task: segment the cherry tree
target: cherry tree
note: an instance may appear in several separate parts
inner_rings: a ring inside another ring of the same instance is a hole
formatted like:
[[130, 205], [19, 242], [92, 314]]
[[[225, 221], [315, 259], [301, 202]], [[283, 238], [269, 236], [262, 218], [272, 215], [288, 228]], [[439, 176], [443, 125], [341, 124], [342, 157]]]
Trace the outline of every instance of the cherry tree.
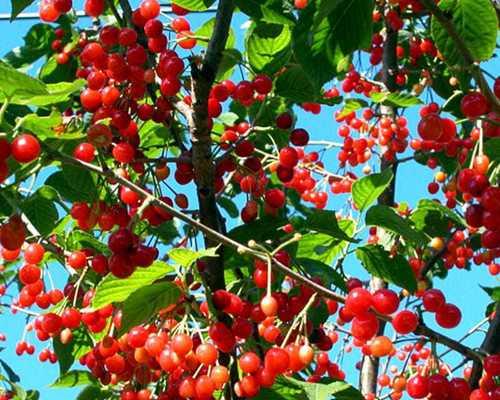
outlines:
[[[26, 315], [26, 326], [22, 338], [7, 338], [19, 356], [36, 356], [40, 363], [59, 363], [60, 374], [53, 387], [83, 387], [77, 399], [259, 399], [360, 400], [365, 399], [500, 400], [500, 290], [495, 286], [483, 288], [491, 299], [479, 322], [460, 338], [447, 333], [462, 322], [455, 295], [438, 289], [450, 269], [487, 268], [492, 276], [499, 274], [500, 236], [500, 82], [483, 64], [495, 56], [498, 23], [496, 6], [489, 0], [180, 0], [164, 5], [155, 0], [83, 0], [41, 0], [38, 22], [29, 28], [23, 46], [8, 53], [0, 63], [0, 224], [2, 313]], [[435, 171], [425, 199], [396, 198], [399, 165], [412, 162]], [[14, 365], [4, 363], [0, 399], [38, 399], [38, 391], [20, 388]], [[311, 133], [302, 127], [305, 112], [311, 120], [326, 110], [332, 115], [331, 126], [319, 126]], [[35, 1], [12, 0], [12, 24]], [[485, 332], [481, 347], [471, 348], [465, 339], [478, 331]], [[235, 33], [233, 17], [246, 20], [244, 40]], [[443, 356], [453, 352], [461, 363], [452, 366]], [[358, 362], [348, 367], [342, 361], [346, 352]], [[63, 269], [63, 280], [51, 276]], [[475, 283], [463, 278], [456, 286]], [[360, 376], [345, 376], [356, 368]], [[418, 113], [415, 125], [408, 115]]]

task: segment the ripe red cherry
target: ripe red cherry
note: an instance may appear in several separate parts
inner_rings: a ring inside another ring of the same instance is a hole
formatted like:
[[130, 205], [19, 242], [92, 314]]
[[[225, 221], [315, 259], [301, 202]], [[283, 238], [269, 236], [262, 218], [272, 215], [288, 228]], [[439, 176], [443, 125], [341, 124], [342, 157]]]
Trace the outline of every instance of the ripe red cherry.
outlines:
[[448, 399], [451, 400], [468, 400], [470, 392], [470, 387], [466, 380], [462, 378], [452, 378], [450, 381], [450, 389]]
[[217, 347], [222, 351], [228, 353], [226, 352], [231, 352], [236, 344], [236, 341], [234, 335], [228, 327], [222, 322], [218, 322], [210, 326], [209, 331], [209, 335], [212, 340]]
[[290, 360], [289, 355], [286, 350], [277, 347], [273, 347], [267, 351], [264, 360], [265, 368], [276, 375], [284, 373], [288, 368]]
[[291, 127], [293, 123], [293, 119], [291, 115], [287, 112], [286, 112], [279, 115], [276, 120], [276, 124], [278, 128], [286, 130], [287, 129], [291, 128]]
[[193, 341], [190, 336], [189, 336], [185, 334], [177, 334], [172, 340], [172, 348], [178, 355], [182, 357], [189, 353], [193, 347]]
[[85, 253], [85, 252], [77, 250], [78, 251], [73, 251], [68, 257], [67, 261], [70, 266], [75, 269], [81, 269], [85, 267], [87, 263], [87, 257]]
[[41, 320], [41, 326], [42, 330], [48, 334], [53, 334], [58, 332], [62, 327], [62, 320], [60, 316], [56, 314], [52, 313], [47, 313], [49, 314], [44, 315]]
[[436, 321], [441, 327], [450, 329], [456, 327], [460, 323], [462, 315], [460, 309], [456, 306], [450, 303], [446, 303], [437, 311], [435, 315]]
[[191, 29], [189, 22], [185, 18], [181, 17], [177, 17], [171, 22], [171, 26], [172, 28], [175, 32], [188, 31]]
[[205, 375], [200, 375], [196, 380], [195, 386], [196, 398], [202, 399], [206, 399], [211, 398], [213, 393], [215, 390], [215, 385], [211, 378], [209, 376]]
[[81, 143], [74, 149], [73, 154], [73, 156], [77, 159], [89, 163], [93, 161], [95, 157], [95, 148], [91, 143], [83, 142], [85, 143]]
[[379, 327], [378, 321], [376, 317], [373, 313], [366, 313], [356, 317], [352, 320], [351, 329], [351, 333], [355, 338], [364, 342], [370, 339], [375, 336], [378, 331]]
[[266, 191], [265, 196], [265, 201], [270, 207], [275, 208], [282, 208], [285, 204], [286, 199], [285, 196], [284, 192], [280, 189], [274, 188], [275, 189], [270, 189]]
[[48, 2], [43, 2], [40, 6], [39, 13], [40, 19], [45, 22], [55, 22], [60, 17], [60, 13], [56, 8], [53, 2], [50, 2], [46, 1]]
[[500, 374], [500, 354], [494, 354], [486, 357], [485, 356], [484, 363], [484, 369], [489, 375], [494, 376], [499, 376]]
[[445, 296], [440, 290], [436, 289], [428, 289], [424, 294], [422, 298], [423, 303], [424, 307], [427, 311], [433, 312], [437, 312], [445, 303]]
[[14, 139], [11, 144], [11, 149], [12, 155], [15, 160], [20, 163], [27, 163], [32, 161], [39, 157], [41, 149], [39, 142], [37, 138], [30, 134], [21, 134]]
[[361, 315], [366, 313], [372, 305], [373, 301], [371, 293], [367, 290], [361, 287], [357, 287], [350, 291], [346, 299], [345, 306], [347, 310], [354, 315]]
[[447, 379], [443, 376], [439, 374], [435, 374], [428, 378], [428, 382], [429, 396], [434, 399], [447, 399], [449, 394], [450, 388], [450, 384]]
[[37, 265], [31, 264], [27, 264], [20, 268], [19, 273], [19, 280], [25, 285], [33, 284], [34, 283], [38, 281], [41, 277], [41, 269], [36, 266]]
[[84, 10], [86, 14], [94, 18], [99, 16], [104, 12], [105, 6], [105, 0], [86, 0], [84, 6]]
[[486, 98], [481, 93], [477, 92], [473, 92], [465, 95], [462, 99], [460, 105], [461, 111], [463, 115], [471, 119], [475, 119], [482, 115], [486, 114], [490, 108], [489, 104]]
[[242, 354], [239, 359], [239, 365], [242, 371], [245, 373], [251, 374], [254, 373], [260, 368], [261, 362], [260, 358], [256, 353], [252, 352], [247, 352], [243, 354]]
[[377, 312], [387, 315], [394, 313], [397, 309], [399, 305], [399, 298], [397, 294], [393, 291], [389, 289], [378, 289], [373, 295], [373, 306]]
[[81, 102], [83, 107], [88, 111], [96, 111], [100, 106], [102, 101], [101, 96], [101, 95], [98, 91], [89, 89], [86, 89], [81, 92], [80, 97]]
[[443, 125], [440, 116], [437, 114], [432, 113], [423, 117], [420, 121], [417, 128], [419, 134], [422, 139], [427, 140], [438, 140], [442, 136], [443, 132]]
[[418, 316], [411, 311], [407, 310], [403, 310], [396, 314], [392, 321], [392, 324], [396, 332], [403, 334], [407, 334], [415, 330], [418, 325]]
[[45, 249], [44, 248], [41, 244], [37, 243], [33, 243], [28, 245], [26, 249], [24, 251], [24, 258], [27, 263], [32, 264], [37, 264], [41, 262], [43, 258], [45, 253]]
[[285, 147], [280, 150], [279, 157], [280, 164], [288, 168], [292, 168], [296, 166], [298, 162], [298, 154], [296, 150], [292, 147]]
[[419, 399], [423, 398], [427, 396], [429, 392], [428, 378], [420, 375], [415, 375], [408, 380], [406, 388], [409, 396], [415, 399]]
[[70, 11], [72, 7], [72, 0], [54, 0], [53, 4], [55, 9], [60, 13], [66, 13]]
[[133, 146], [126, 142], [122, 142], [117, 144], [116, 145], [112, 150], [112, 154], [116, 161], [126, 164], [132, 162], [135, 156], [135, 150]]
[[63, 326], [70, 329], [75, 329], [79, 327], [81, 320], [81, 313], [76, 309], [72, 308], [68, 308], [63, 311], [63, 312], [61, 316]]
[[308, 144], [309, 140], [309, 136], [308, 132], [304, 129], [299, 128], [293, 130], [290, 135], [290, 140], [293, 145], [298, 146], [305, 146]]
[[217, 360], [218, 356], [218, 352], [216, 348], [212, 344], [208, 343], [203, 343], [198, 346], [195, 353], [197, 358], [200, 363], [207, 366], [215, 364]]
[[252, 84], [252, 86], [255, 91], [260, 94], [265, 95], [266, 95], [271, 92], [272, 88], [272, 80], [266, 75], [258, 75], [253, 79]]
[[154, 18], [156, 18], [160, 13], [160, 5], [158, 1], [156, 0], [144, 0], [141, 4], [139, 9], [142, 17], [147, 20]]

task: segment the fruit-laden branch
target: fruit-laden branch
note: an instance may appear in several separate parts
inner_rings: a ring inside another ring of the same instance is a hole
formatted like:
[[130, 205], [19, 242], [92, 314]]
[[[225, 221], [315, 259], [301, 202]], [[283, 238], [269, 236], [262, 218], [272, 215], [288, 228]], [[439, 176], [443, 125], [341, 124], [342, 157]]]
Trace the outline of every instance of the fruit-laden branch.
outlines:
[[[217, 243], [234, 248], [240, 253], [244, 253], [261, 260], [267, 262], [269, 256], [263, 253], [238, 242], [218, 232], [153, 196], [144, 189], [119, 175], [110, 169], [105, 170], [95, 165], [81, 161], [56, 151], [47, 146], [43, 146], [47, 153], [54, 159], [64, 164], [73, 165], [90, 171], [110, 179], [128, 188], [145, 199], [149, 199], [150, 204], [156, 205], [169, 213], [176, 218], [197, 229]], [[323, 286], [303, 275], [291, 269], [274, 258], [272, 258], [272, 268], [283, 273], [296, 281], [308, 286], [320, 295], [326, 298], [332, 299], [340, 303], [345, 303], [345, 297]], [[431, 340], [444, 345], [473, 360], [481, 361], [480, 355], [470, 348], [427, 327], [423, 324], [420, 324], [415, 331], [416, 334], [425, 336]], [[375, 313], [378, 318], [383, 321], [390, 322], [392, 318]]]
[[[482, 344], [480, 348], [481, 351], [487, 354], [498, 354], [500, 351], [500, 301], [496, 306], [493, 318], [490, 323], [488, 330]], [[483, 371], [482, 363], [478, 360], [474, 360], [471, 376], [469, 381], [472, 388], [477, 388]]]
[[[192, 85], [191, 89], [192, 103], [192, 112], [187, 116], [192, 146], [192, 162], [199, 204], [201, 223], [220, 233], [225, 232], [225, 223], [217, 206], [215, 192], [215, 165], [212, 155], [212, 146], [211, 131], [209, 127], [208, 104], [208, 98], [222, 58], [222, 52], [225, 48], [230, 29], [234, 6], [233, 0], [219, 0], [213, 33], [209, 41], [207, 51], [200, 66], [195, 59], [191, 60], [191, 67]], [[222, 251], [222, 246], [219, 250], [219, 258], [208, 259], [205, 276], [206, 282], [211, 290], [221, 289], [225, 287]], [[216, 244], [210, 236], [204, 235], [206, 247], [212, 247]]]
[[[396, 78], [398, 66], [396, 48], [397, 50], [398, 31], [393, 29], [389, 23], [385, 23], [386, 35], [383, 48], [382, 63], [381, 80], [387, 89], [392, 92], [397, 90]], [[360, 374], [360, 386], [361, 392], [365, 395], [369, 393], [376, 393], [377, 389], [377, 380], [379, 368], [379, 357], [364, 356], [362, 362]], [[397, 163], [392, 163], [383, 158], [381, 162], [381, 170], [388, 168], [392, 168], [394, 177], [387, 189], [381, 194], [378, 200], [379, 204], [391, 207], [394, 205], [395, 198]], [[380, 289], [387, 287], [387, 283], [378, 277], [372, 276], [370, 280], [370, 290], [374, 292]], [[381, 106], [381, 113], [391, 117], [395, 116], [393, 107]], [[384, 335], [385, 323], [383, 320], [379, 327], [378, 335]]]
[[461, 36], [456, 30], [452, 20], [445, 14], [433, 0], [421, 0], [421, 3], [442, 26], [446, 31], [463, 57], [465, 64], [470, 70], [483, 95], [487, 98], [494, 112], [500, 113], [500, 102], [491, 89], [487, 81], [478, 64], [467, 47]]

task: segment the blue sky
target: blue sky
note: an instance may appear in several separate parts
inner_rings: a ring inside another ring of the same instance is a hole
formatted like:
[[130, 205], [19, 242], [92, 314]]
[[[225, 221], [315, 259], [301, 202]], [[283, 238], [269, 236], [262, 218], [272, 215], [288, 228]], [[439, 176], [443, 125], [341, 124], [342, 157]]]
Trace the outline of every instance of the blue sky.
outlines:
[[[471, 272], [453, 269], [446, 280], [436, 280], [435, 285], [446, 293], [448, 301], [458, 304], [464, 315], [460, 326], [445, 333], [457, 339], [483, 318], [484, 308], [489, 301], [487, 296], [478, 285], [494, 286], [499, 283], [489, 275], [485, 266], [473, 266]], [[22, 386], [28, 389], [33, 388], [41, 391], [41, 400], [46, 400], [75, 397], [75, 390], [52, 390], [47, 387], [58, 375], [58, 367], [47, 364], [40, 364], [34, 355], [18, 357], [14, 354], [14, 344], [21, 337], [25, 321], [22, 315], [13, 316], [6, 314], [0, 316], [0, 330], [8, 336], [7, 348], [0, 353], [0, 357], [11, 365], [20, 376]], [[433, 175], [431, 171], [415, 163], [403, 163], [398, 170], [396, 197], [397, 201], [406, 201], [413, 207], [420, 198], [428, 196], [426, 188]], [[308, 130], [313, 139], [338, 140], [337, 125], [333, 120], [333, 108], [325, 108], [321, 115], [315, 116], [299, 110], [298, 126]], [[2, 35], [0, 43], [0, 55], [21, 44], [23, 35], [35, 21], [17, 21], [11, 24], [7, 21], [0, 21], [0, 31]], [[359, 353], [346, 357], [343, 367], [347, 370], [348, 382], [357, 383], [357, 371], [352, 367]], [[236, 16], [233, 26], [239, 44], [241, 45], [244, 32], [242, 25], [245, 20], [243, 16]], [[414, 133], [417, 122], [416, 109], [408, 113], [410, 132]], [[335, 170], [336, 162], [335, 154], [328, 154], [324, 160], [328, 169]], [[63, 276], [60, 269], [55, 266], [50, 268], [56, 282], [62, 282]], [[349, 274], [356, 275], [360, 273], [360, 268], [355, 262], [346, 266]], [[482, 339], [481, 334], [476, 334], [466, 342], [474, 347], [479, 345]], [[191, 19], [193, 27], [200, 25], [206, 17], [196, 15]], [[9, 2], [4, 0], [0, 4], [0, 13], [10, 12]], [[500, 70], [500, 61], [488, 63], [487, 68], [491, 71]], [[336, 209], [342, 204], [336, 199], [329, 202], [329, 208]], [[445, 359], [450, 361], [452, 365], [457, 363], [459, 359], [454, 354]], [[435, 327], [432, 317], [427, 317], [426, 321], [431, 327]], [[42, 347], [38, 344], [36, 355]], [[30, 11], [37, 10], [31, 6]]]

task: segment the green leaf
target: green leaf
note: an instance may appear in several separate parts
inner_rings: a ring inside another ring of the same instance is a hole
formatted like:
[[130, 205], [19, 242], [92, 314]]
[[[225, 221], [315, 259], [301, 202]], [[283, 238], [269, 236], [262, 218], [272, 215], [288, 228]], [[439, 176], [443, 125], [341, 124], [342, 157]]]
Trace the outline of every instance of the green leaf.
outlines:
[[72, 140], [86, 137], [83, 133], [79, 132], [75, 133], [65, 133], [61, 134], [54, 130], [63, 123], [61, 112], [56, 110], [52, 110], [51, 114], [47, 116], [40, 116], [34, 113], [26, 115], [19, 120], [19, 126], [36, 134], [39, 139], [44, 140], [48, 138], [55, 138], [59, 140]]
[[56, 54], [48, 59], [44, 65], [40, 68], [39, 79], [46, 83], [70, 82], [74, 80], [76, 72], [78, 65], [76, 58], [72, 57], [67, 63], [63, 64], [59, 64], [56, 59]]
[[262, 400], [269, 399], [290, 400], [294, 399], [307, 400], [329, 400], [333, 396], [337, 400], [362, 400], [363, 396], [359, 391], [347, 383], [342, 381], [335, 381], [331, 379], [323, 379], [317, 383], [305, 382], [294, 378], [281, 376], [277, 378], [275, 383], [271, 389], [267, 389], [263, 394], [262, 391], [256, 399]]
[[285, 7], [283, 0], [235, 0], [235, 3], [241, 11], [251, 17], [252, 20], [258, 22], [264, 22], [276, 24], [285, 24], [292, 25], [295, 23], [295, 19], [290, 9]]
[[66, 245], [67, 249], [71, 251], [78, 250], [85, 248], [89, 248], [93, 249], [102, 254], [107, 255], [111, 254], [109, 247], [87, 232], [76, 229], [70, 232], [66, 240]]
[[490, 161], [500, 161], [500, 138], [490, 138], [484, 142], [484, 152], [490, 159]]
[[63, 82], [46, 84], [46, 88], [49, 94], [43, 95], [37, 95], [30, 98], [24, 99], [16, 104], [21, 104], [39, 106], [44, 106], [48, 105], [55, 104], [68, 100], [72, 94], [79, 94], [80, 90], [85, 86], [85, 80], [81, 79], [76, 80], [71, 82]]
[[[489, 0], [441, 0], [438, 5], [450, 19], [461, 40], [469, 51], [475, 61], [486, 61], [492, 57], [496, 47], [497, 26], [498, 22], [494, 6]], [[431, 31], [432, 37], [438, 49], [444, 57], [447, 64], [451, 66], [464, 64], [465, 60], [461, 52], [456, 45], [454, 40], [436, 18], [432, 16], [431, 21]]]
[[56, 388], [66, 388], [97, 383], [97, 379], [88, 371], [80, 370], [72, 370], [58, 377], [49, 387]]
[[40, 81], [24, 73], [18, 71], [3, 61], [0, 60], [0, 97], [2, 102], [6, 97], [10, 97], [10, 102], [13, 104], [23, 104], [16, 101], [20, 98], [29, 98], [30, 96], [47, 95], [48, 93], [46, 86]]
[[432, 237], [437, 236], [443, 236], [449, 232], [449, 224], [450, 222], [454, 223], [457, 227], [462, 228], [466, 226], [465, 220], [460, 216], [448, 208], [435, 201], [428, 199], [422, 199], [418, 204], [409, 217], [417, 229], [425, 232]]
[[482, 286], [480, 285], [483, 290], [489, 295], [494, 302], [500, 302], [500, 286], [494, 287], [488, 287]]
[[216, 78], [216, 81], [222, 81], [228, 79], [230, 79], [234, 71], [234, 68], [237, 64], [242, 62], [243, 57], [240, 51], [233, 49], [225, 49], [222, 53], [222, 57]]
[[121, 335], [126, 332], [131, 328], [147, 321], [157, 314], [160, 310], [172, 304], [176, 303], [181, 293], [177, 285], [170, 282], [162, 282], [139, 288], [128, 296], [123, 305], [122, 312], [122, 324], [119, 331]]
[[286, 70], [284, 73], [279, 76], [275, 83], [275, 89], [277, 94], [286, 98], [292, 101], [300, 103], [314, 101], [317, 93], [315, 87], [302, 67], [298, 65], [294, 65]]
[[161, 261], [155, 261], [149, 268], [137, 268], [130, 277], [123, 279], [117, 278], [110, 274], [104, 277], [97, 287], [95, 295], [92, 302], [92, 308], [98, 309], [112, 303], [125, 301], [131, 294], [140, 288], [151, 284], [157, 280], [162, 278], [174, 271], [173, 267]]
[[422, 101], [417, 97], [413, 95], [406, 93], [398, 93], [380, 92], [372, 93], [370, 97], [376, 103], [380, 103], [387, 106], [399, 108], [405, 108], [410, 107], [416, 105], [422, 104]]
[[362, 211], [374, 202], [384, 191], [390, 184], [393, 178], [393, 174], [392, 169], [388, 168], [380, 173], [375, 173], [364, 177], [355, 181], [352, 186], [352, 198], [358, 210]]
[[[368, 48], [370, 46], [373, 26], [372, 13], [374, 5], [374, 0], [345, 0], [337, 2], [337, 6], [329, 13], [327, 17], [330, 22], [329, 39], [329, 50], [331, 54], [335, 54], [335, 52], [340, 50], [342, 54], [350, 54], [356, 50]], [[331, 2], [331, 0], [322, 0], [322, 2]]]
[[52, 201], [47, 199], [36, 193], [22, 202], [21, 207], [22, 211], [37, 230], [44, 236], [50, 234], [55, 227], [58, 217], [58, 213], [55, 205]]
[[60, 373], [62, 375], [67, 373], [76, 360], [87, 353], [93, 347], [92, 340], [86, 331], [83, 327], [73, 331], [73, 338], [71, 342], [63, 345], [58, 337], [53, 337], [53, 344], [54, 350], [58, 358]]
[[348, 115], [351, 113], [368, 106], [368, 104], [365, 100], [354, 98], [350, 98], [344, 100], [345, 105], [339, 115], [339, 116], [343, 117]]
[[91, 202], [96, 200], [98, 194], [96, 185], [92, 176], [89, 171], [73, 166], [64, 165], [61, 170], [49, 176], [45, 182], [45, 184], [54, 188], [63, 198], [73, 202], [74, 201], [84, 201]]
[[218, 257], [217, 248], [213, 247], [208, 249], [198, 251], [194, 251], [186, 248], [174, 248], [168, 252], [169, 259], [182, 266], [188, 269], [197, 259], [205, 257]]
[[192, 11], [203, 11], [208, 9], [215, 1], [216, 0], [174, 0], [173, 3], [186, 9]]
[[391, 258], [389, 254], [381, 245], [367, 245], [356, 248], [356, 256], [361, 262], [364, 268], [371, 274], [391, 283], [408, 290], [413, 293], [417, 287], [415, 276], [409, 264], [404, 256], [398, 254]]
[[246, 41], [246, 50], [249, 63], [253, 70], [260, 73], [273, 74], [283, 67], [288, 61], [291, 55], [291, 48], [290, 43], [292, 35], [288, 25], [282, 25], [267, 23], [261, 23], [257, 24], [253, 24], [248, 31]]
[[334, 286], [338, 288], [344, 292], [347, 292], [346, 282], [342, 275], [335, 270], [330, 266], [318, 260], [307, 258], [298, 258], [297, 263], [304, 268], [305, 271], [312, 276], [319, 276], [322, 280], [323, 283], [327, 286]]
[[423, 246], [428, 242], [428, 238], [421, 232], [413, 227], [410, 220], [402, 217], [391, 207], [383, 205], [376, 205], [368, 209], [365, 220], [366, 224], [370, 226], [378, 226], [402, 236], [406, 240], [417, 246]]
[[76, 400], [104, 400], [109, 398], [109, 392], [104, 390], [99, 386], [95, 385], [88, 385], [80, 392], [76, 398]]
[[12, 11], [10, 20], [11, 22], [26, 8], [33, 3], [34, 3], [35, 0], [11, 0]]
[[217, 118], [220, 122], [227, 126], [233, 126], [240, 118], [238, 115], [232, 112], [227, 112], [223, 113], [218, 117]]
[[11, 382], [16, 383], [20, 381], [20, 379], [19, 377], [14, 371], [4, 360], [0, 359], [0, 364], [7, 375], [8, 378]]
[[217, 203], [227, 212], [229, 216], [233, 218], [237, 218], [239, 215], [239, 211], [236, 205], [230, 198], [226, 197], [220, 197], [217, 199]]
[[[205, 47], [208, 45], [208, 41], [212, 37], [216, 19], [214, 17], [205, 22], [201, 27], [196, 30], [195, 35], [199, 37], [206, 38], [207, 40], [198, 40], [198, 44], [203, 47]], [[234, 32], [231, 28], [229, 31], [225, 48], [227, 49], [235, 47], [236, 41]]]
[[[306, 217], [306, 225], [307, 229], [327, 234], [337, 239], [344, 240], [352, 242], [356, 242], [356, 240], [350, 237], [340, 226], [335, 212], [334, 211], [311, 208], [309, 208], [303, 211]], [[347, 220], [343, 224], [344, 227], [350, 227], [353, 222], [352, 220]]]
[[8, 62], [12, 67], [17, 68], [24, 67], [31, 64], [43, 56], [51, 52], [51, 44], [55, 37], [53, 28], [47, 24], [36, 24], [32, 26], [24, 37], [24, 45], [13, 49], [4, 56], [4, 60]]
[[348, 242], [336, 239], [329, 235], [321, 233], [305, 233], [297, 244], [296, 256], [299, 260], [305, 258], [320, 261], [326, 264], [330, 264], [341, 251], [347, 246]]

